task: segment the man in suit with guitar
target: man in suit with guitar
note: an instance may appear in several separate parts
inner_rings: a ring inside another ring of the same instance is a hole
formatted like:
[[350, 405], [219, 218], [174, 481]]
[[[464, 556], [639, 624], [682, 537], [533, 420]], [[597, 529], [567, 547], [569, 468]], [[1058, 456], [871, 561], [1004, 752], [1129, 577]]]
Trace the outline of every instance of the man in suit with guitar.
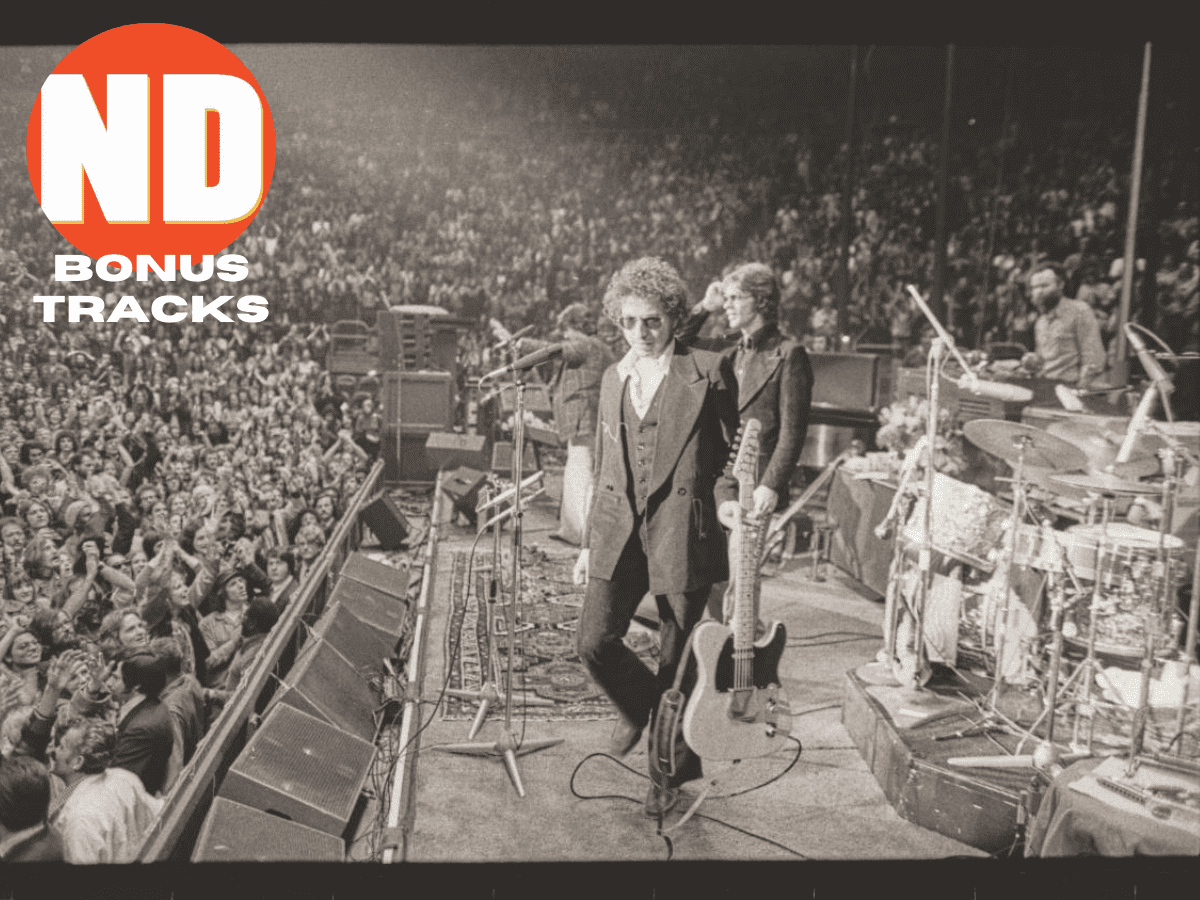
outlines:
[[[717, 503], [737, 496], [728, 454], [737, 426], [736, 396], [730, 360], [712, 352], [691, 349], [675, 341], [674, 332], [686, 313], [686, 287], [677, 272], [661, 259], [645, 258], [628, 263], [612, 278], [604, 296], [605, 314], [621, 328], [630, 351], [602, 377], [597, 427], [592, 500], [581, 552], [574, 571], [575, 583], [588, 585], [577, 634], [579, 655], [591, 675], [617, 707], [619, 716], [609, 749], [621, 758], [636, 746], [662, 692], [672, 685], [689, 636], [702, 614], [712, 585], [728, 578], [725, 538], [716, 518]], [[655, 596], [661, 618], [658, 673], [652, 673], [622, 641], [639, 602], [647, 591]], [[651, 787], [645, 811], [653, 817], [666, 811], [678, 795]]]
[[[761, 424], [757, 479], [753, 495], [755, 516], [769, 516], [776, 509], [781, 497], [787, 502], [790, 481], [805, 441], [812, 396], [813, 374], [808, 355], [800, 342], [784, 336], [778, 327], [780, 288], [770, 267], [760, 263], [741, 264], [719, 282], [713, 282], [680, 331], [680, 339], [685, 341], [698, 333], [711, 312], [723, 309], [730, 327], [738, 333], [738, 340], [722, 352], [733, 365], [738, 388], [738, 410], [741, 424], [756, 418]], [[732, 530], [737, 524], [739, 511], [736, 500], [723, 504], [718, 511], [721, 523]], [[709, 613], [720, 622], [728, 618], [729, 608], [722, 609], [722, 592], [715, 590], [709, 601]]]

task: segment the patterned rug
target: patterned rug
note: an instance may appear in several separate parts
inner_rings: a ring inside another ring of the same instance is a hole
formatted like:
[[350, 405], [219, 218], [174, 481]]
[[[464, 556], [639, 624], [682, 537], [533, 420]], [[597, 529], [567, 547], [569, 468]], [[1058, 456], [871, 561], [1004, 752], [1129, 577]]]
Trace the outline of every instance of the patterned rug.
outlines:
[[[520, 707], [523, 692], [544, 702], [525, 703], [524, 718], [549, 721], [615, 718], [615, 711], [601, 689], [590, 678], [576, 652], [576, 631], [585, 589], [572, 583], [574, 558], [551, 558], [541, 551], [526, 549], [523, 554], [521, 572], [522, 589], [516, 619], [513, 697], [515, 713]], [[483, 680], [489, 643], [486, 625], [490, 554], [478, 551], [470, 577], [476, 584], [467, 592], [468, 552], [458, 550], [453, 556], [451, 590], [452, 611], [445, 638], [445, 660], [456, 659], [448, 677], [450, 689], [479, 690]], [[497, 688], [503, 694], [509, 648], [503, 591], [496, 605], [494, 627], [490, 642], [497, 674]], [[653, 670], [657, 667], [657, 634], [634, 622], [624, 641]], [[447, 696], [443, 705], [443, 719], [473, 719], [477, 706], [473, 701]], [[504, 574], [506, 584], [512, 572], [506, 564]], [[461, 642], [455, 658], [454, 641]]]

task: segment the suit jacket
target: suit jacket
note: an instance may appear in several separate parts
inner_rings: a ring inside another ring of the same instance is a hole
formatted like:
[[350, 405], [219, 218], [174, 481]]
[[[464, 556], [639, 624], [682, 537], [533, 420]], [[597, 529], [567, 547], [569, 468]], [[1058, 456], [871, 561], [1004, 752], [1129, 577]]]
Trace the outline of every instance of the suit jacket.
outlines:
[[[738, 426], [734, 382], [729, 360], [711, 352], [691, 349], [676, 342], [669, 371], [661, 385], [661, 410], [645, 515], [650, 592], [656, 594], [684, 593], [722, 581], [728, 576], [724, 533], [716, 518], [716, 504], [737, 495], [728, 453]], [[593, 497], [582, 545], [589, 548], [589, 575], [611, 580], [625, 544], [632, 537], [636, 513], [630, 497], [621, 422], [624, 382], [614, 364], [605, 371], [601, 385], [595, 452]]]
[[[759, 346], [738, 382], [738, 408], [741, 423], [755, 417], [762, 425], [757, 483], [771, 487], [779, 495], [781, 504], [787, 503], [789, 483], [805, 441], [811, 402], [813, 375], [810, 360], [802, 344], [781, 334], [776, 325], [768, 325], [755, 336]], [[678, 341], [694, 346], [708, 346], [735, 361], [741, 334], [733, 332], [723, 337], [702, 340], [697, 337], [710, 315], [706, 310], [690, 313], [676, 333]]]
[[169, 709], [160, 699], [146, 698], [127, 715], [118, 726], [116, 747], [112, 764], [132, 772], [140, 777], [147, 792], [152, 795], [162, 789], [174, 743], [174, 735]]
[[[759, 460], [757, 484], [773, 488], [786, 505], [789, 484], [805, 441], [812, 394], [813, 374], [807, 352], [801, 344], [782, 335], [774, 325], [768, 325], [755, 336], [758, 346], [748, 359], [738, 384], [738, 403], [740, 420], [758, 419], [761, 423]], [[733, 365], [737, 351], [737, 345], [723, 352]]]

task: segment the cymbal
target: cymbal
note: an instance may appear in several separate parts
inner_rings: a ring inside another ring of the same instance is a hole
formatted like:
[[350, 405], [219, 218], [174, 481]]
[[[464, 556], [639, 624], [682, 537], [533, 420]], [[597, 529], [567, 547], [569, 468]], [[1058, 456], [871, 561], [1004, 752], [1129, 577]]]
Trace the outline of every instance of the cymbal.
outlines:
[[1051, 475], [1049, 480], [1057, 484], [1075, 488], [1102, 495], [1133, 494], [1151, 494], [1159, 491], [1159, 486], [1150, 483], [1131, 481], [1106, 473], [1099, 474], [1073, 474]]
[[1084, 452], [1073, 444], [1044, 430], [1018, 423], [1001, 420], [981, 419], [966, 423], [963, 427], [963, 433], [973, 444], [1015, 466], [1021, 454], [1021, 445], [1024, 444], [1024, 461], [1026, 465], [1058, 471], [1073, 471], [1083, 469], [1087, 463], [1087, 457]]
[[1087, 470], [1099, 474], [1115, 474], [1121, 477], [1135, 479], [1158, 473], [1161, 464], [1155, 455], [1140, 453], [1125, 463], [1116, 464], [1116, 458], [1125, 436], [1124, 420], [1109, 418], [1081, 417], [1053, 422], [1046, 427], [1046, 432], [1065, 440], [1082, 450], [1087, 458]]

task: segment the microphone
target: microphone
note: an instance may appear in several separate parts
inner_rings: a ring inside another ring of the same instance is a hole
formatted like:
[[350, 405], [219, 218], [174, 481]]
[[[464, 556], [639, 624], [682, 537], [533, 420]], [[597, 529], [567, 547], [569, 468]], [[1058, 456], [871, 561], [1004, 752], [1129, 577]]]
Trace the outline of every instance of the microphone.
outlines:
[[1001, 382], [982, 381], [972, 373], [967, 373], [957, 380], [957, 386], [961, 389], [981, 397], [1015, 403], [1026, 403], [1032, 400], [1033, 392], [1028, 388]]
[[510, 364], [485, 375], [480, 381], [487, 381], [509, 373], [528, 370], [558, 357], [564, 353], [564, 343], [555, 343], [520, 358]]
[[1130, 323], [1126, 322], [1124, 328], [1128, 340], [1133, 347], [1140, 362], [1147, 375], [1158, 388], [1159, 392], [1164, 395], [1174, 390], [1173, 383], [1154, 355], [1149, 350], [1144, 342]]

